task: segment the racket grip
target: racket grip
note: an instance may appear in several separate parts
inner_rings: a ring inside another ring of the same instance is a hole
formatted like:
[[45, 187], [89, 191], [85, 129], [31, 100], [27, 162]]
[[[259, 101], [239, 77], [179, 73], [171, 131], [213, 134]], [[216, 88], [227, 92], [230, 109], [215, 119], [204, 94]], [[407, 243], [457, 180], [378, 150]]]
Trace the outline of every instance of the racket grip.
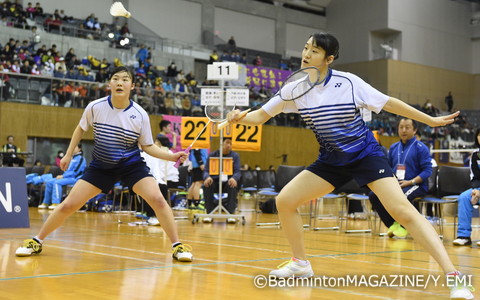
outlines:
[[[181, 163], [180, 158], [179, 158], [174, 165], [175, 168], [178, 168], [179, 167]], [[191, 146], [190, 146], [188, 147], [184, 150], [185, 153], [188, 154], [191, 149]]]
[[[224, 121], [217, 125], [218, 126], [216, 127], [220, 130], [224, 128], [228, 125], [229, 125], [229, 122], [228, 121]], [[252, 109], [248, 109], [248, 110], [242, 112], [238, 115], [240, 119], [246, 116], [251, 110]]]

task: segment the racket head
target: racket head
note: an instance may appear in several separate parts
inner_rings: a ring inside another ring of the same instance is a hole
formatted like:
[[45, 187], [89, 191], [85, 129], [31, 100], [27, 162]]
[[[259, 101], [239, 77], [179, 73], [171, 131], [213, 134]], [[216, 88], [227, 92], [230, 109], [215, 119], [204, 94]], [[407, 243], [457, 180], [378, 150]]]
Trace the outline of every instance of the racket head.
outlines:
[[298, 99], [302, 97], [312, 90], [315, 86], [321, 83], [321, 74], [319, 69], [315, 67], [305, 67], [294, 72], [287, 77], [283, 83], [280, 89], [277, 93], [283, 101], [292, 101]]
[[207, 118], [211, 121], [216, 123], [225, 121], [229, 112], [235, 109], [235, 105], [232, 106], [228, 105], [215, 105], [207, 104], [209, 105], [205, 105], [204, 111]]

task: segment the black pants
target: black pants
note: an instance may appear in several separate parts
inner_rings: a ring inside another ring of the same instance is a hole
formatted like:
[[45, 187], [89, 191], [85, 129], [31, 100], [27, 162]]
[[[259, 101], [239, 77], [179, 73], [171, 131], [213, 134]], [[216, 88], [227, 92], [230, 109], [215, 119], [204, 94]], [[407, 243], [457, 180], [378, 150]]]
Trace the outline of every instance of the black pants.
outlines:
[[[226, 208], [229, 213], [233, 214], [237, 206], [237, 198], [238, 188], [233, 188], [229, 187], [228, 182], [224, 182], [222, 186], [222, 193], [228, 193], [227, 199], [222, 199], [222, 206]], [[214, 194], [219, 192], [218, 180], [214, 180], [214, 182], [208, 187], [203, 188], [205, 203], [207, 213], [209, 213], [215, 209], [218, 205], [218, 201], [214, 199]]]
[[[369, 198], [374, 209], [378, 214], [384, 224], [387, 228], [391, 226], [395, 221], [391, 215], [387, 211], [376, 195], [372, 192], [369, 193]], [[418, 197], [425, 196], [426, 192], [418, 186], [415, 187], [417, 188], [409, 193], [407, 192], [413, 188], [413, 186], [407, 186], [409, 187], [403, 188], [403, 192], [407, 195], [407, 199], [411, 202]], [[417, 201], [414, 205], [417, 209], [419, 209]]]
[[[142, 198], [143, 206], [143, 211], [146, 213], [147, 217], [154, 217], [156, 216], [154, 211], [148, 203], [143, 199]], [[159, 184], [160, 189], [162, 194], [165, 199], [167, 199], [168, 195], [168, 190], [167, 185], [165, 185]]]
[[24, 159], [22, 159], [18, 157], [4, 156], [3, 159], [3, 164], [4, 166], [8, 166], [13, 167], [13, 164], [18, 164], [19, 167], [23, 167], [24, 163]]

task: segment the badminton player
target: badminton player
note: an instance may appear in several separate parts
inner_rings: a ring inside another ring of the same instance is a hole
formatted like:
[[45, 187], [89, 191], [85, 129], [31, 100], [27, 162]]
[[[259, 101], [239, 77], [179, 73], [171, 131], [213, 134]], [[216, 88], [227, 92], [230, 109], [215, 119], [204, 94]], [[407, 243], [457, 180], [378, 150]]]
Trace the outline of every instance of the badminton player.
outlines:
[[160, 149], [153, 142], [149, 118], [146, 112], [136, 103], [129, 99], [130, 92], [134, 87], [135, 78], [130, 70], [122, 66], [116, 68], [112, 73], [109, 83], [111, 95], [91, 102], [86, 108], [80, 121], [74, 132], [68, 149], [61, 161], [61, 167], [64, 171], [70, 163], [75, 145], [79, 143], [84, 133], [89, 127], [93, 127], [94, 133], [94, 142], [93, 159], [82, 178], [75, 185], [66, 198], [53, 212], [41, 228], [39, 233], [31, 239], [25, 240], [23, 245], [16, 250], [16, 256], [28, 256], [41, 253], [43, 240], [63, 223], [65, 219], [79, 209], [90, 199], [101, 192], [108, 192], [117, 181], [121, 180], [135, 192], [148, 202], [153, 209], [164, 230], [172, 243], [173, 259], [189, 262], [193, 259], [190, 246], [180, 243], [172, 211], [162, 195], [157, 184], [145, 162], [141, 157], [138, 145], [151, 156], [170, 161], [185, 160], [187, 156], [185, 152], [169, 153]]
[[[326, 33], [316, 33], [311, 36], [306, 43], [302, 53], [302, 67], [317, 67], [321, 74], [321, 83], [304, 96], [294, 101], [285, 102], [277, 95], [272, 98], [260, 109], [249, 113], [242, 119], [239, 110], [231, 111], [227, 116], [229, 122], [251, 125], [262, 124], [280, 113], [298, 113], [315, 135], [320, 147], [318, 159], [287, 184], [276, 198], [276, 204], [282, 227], [292, 249], [293, 257], [269, 274], [278, 277], [306, 277], [313, 276], [313, 271], [305, 253], [302, 220], [296, 209], [304, 202], [325, 195], [354, 178], [360, 186], [367, 185], [379, 198], [389, 213], [411, 233], [412, 237], [424, 247], [440, 265], [444, 272], [450, 277], [459, 278], [460, 274], [452, 263], [438, 235], [430, 223], [409, 202], [399, 186], [390, 166], [375, 138], [362, 119], [358, 109], [365, 108], [378, 113], [383, 110], [422, 122], [433, 127], [451, 124], [460, 112], [440, 117], [432, 117], [421, 112], [399, 100], [381, 93], [355, 75], [330, 69], [330, 64], [339, 56], [339, 44], [335, 37]], [[473, 299], [469, 288], [459, 285], [451, 288], [451, 296], [460, 299]]]

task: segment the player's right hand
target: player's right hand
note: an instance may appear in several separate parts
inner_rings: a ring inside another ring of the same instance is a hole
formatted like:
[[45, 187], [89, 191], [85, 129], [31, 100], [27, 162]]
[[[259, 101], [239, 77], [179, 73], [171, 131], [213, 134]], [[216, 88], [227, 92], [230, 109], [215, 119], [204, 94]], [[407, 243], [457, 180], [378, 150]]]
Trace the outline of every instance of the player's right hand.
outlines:
[[236, 123], [240, 121], [245, 116], [240, 116], [240, 110], [236, 109], [231, 111], [227, 114], [227, 121], [230, 123]]

